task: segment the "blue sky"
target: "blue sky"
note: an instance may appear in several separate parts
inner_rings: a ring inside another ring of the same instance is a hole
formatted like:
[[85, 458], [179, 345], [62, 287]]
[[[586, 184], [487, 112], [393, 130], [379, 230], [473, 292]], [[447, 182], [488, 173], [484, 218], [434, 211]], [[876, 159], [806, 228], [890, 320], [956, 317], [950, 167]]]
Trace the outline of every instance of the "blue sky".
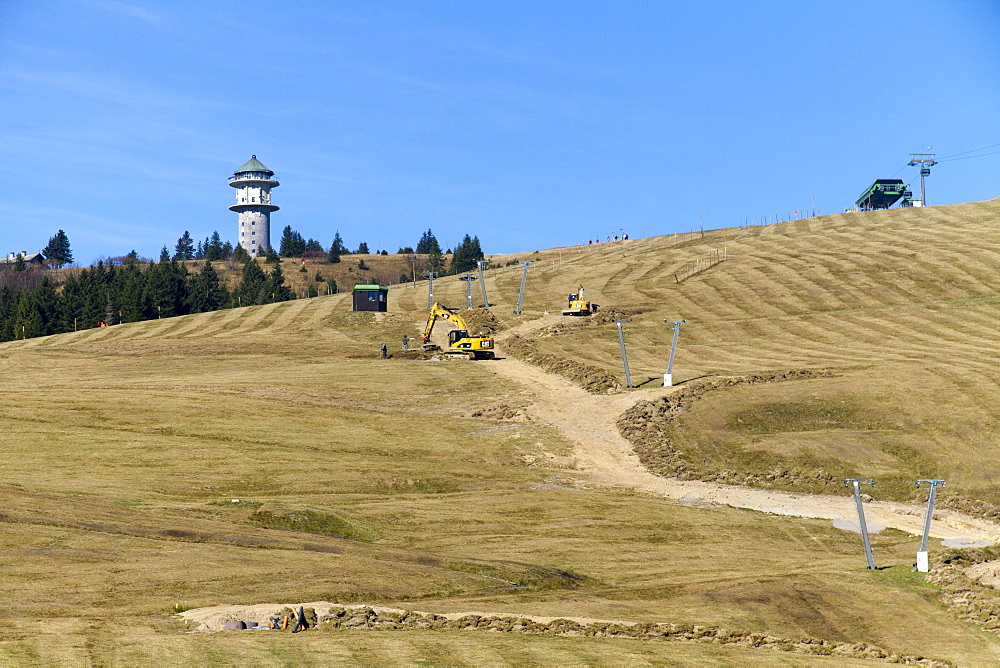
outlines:
[[135, 250], [153, 258], [187, 229], [199, 240], [216, 231], [235, 242], [236, 219], [226, 178], [255, 153], [283, 183], [273, 192], [272, 243], [286, 224], [328, 246], [337, 230], [351, 249], [364, 240], [373, 250], [414, 244], [429, 227], [445, 247], [477, 234], [488, 254], [575, 244], [623, 229], [634, 237], [740, 225], [743, 220], [818, 208], [823, 214], [845, 210], [875, 178], [898, 177], [919, 184], [907, 154], [932, 148], [938, 156], [962, 154], [935, 167], [927, 185], [930, 205], [981, 200], [1000, 196], [1000, 3], [968, 0], [898, 3], [791, 1], [733, 2], [576, 1], [356, 2], [156, 2], [105, 0], [6, 0], [0, 8], [0, 252], [40, 249], [58, 228], [67, 231], [79, 264]]

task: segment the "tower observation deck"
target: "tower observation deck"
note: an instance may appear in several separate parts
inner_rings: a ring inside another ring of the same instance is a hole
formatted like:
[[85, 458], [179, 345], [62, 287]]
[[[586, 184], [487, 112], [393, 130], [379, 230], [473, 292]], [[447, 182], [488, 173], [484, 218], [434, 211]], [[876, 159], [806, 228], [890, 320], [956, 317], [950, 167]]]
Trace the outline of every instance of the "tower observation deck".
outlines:
[[270, 248], [270, 213], [280, 209], [271, 203], [270, 189], [281, 185], [274, 177], [274, 172], [268, 168], [253, 155], [250, 160], [237, 170], [229, 179], [229, 185], [236, 189], [236, 203], [230, 206], [230, 210], [237, 212], [239, 221], [238, 234], [239, 244], [252, 256], [264, 255]]

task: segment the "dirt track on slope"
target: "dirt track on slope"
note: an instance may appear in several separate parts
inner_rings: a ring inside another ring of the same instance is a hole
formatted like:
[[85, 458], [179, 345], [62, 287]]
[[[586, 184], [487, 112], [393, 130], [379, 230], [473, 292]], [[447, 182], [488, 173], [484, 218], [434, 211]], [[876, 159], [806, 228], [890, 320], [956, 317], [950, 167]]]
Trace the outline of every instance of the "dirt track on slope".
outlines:
[[[843, 496], [803, 494], [665, 478], [652, 474], [640, 462], [631, 445], [619, 432], [616, 423], [622, 413], [638, 401], [657, 398], [673, 392], [675, 388], [636, 389], [613, 395], [591, 395], [568, 380], [502, 354], [503, 337], [498, 340], [498, 351], [502, 358], [490, 363], [491, 370], [525, 388], [533, 400], [527, 411], [533, 420], [556, 427], [574, 444], [575, 476], [583, 484], [627, 489], [680, 501], [693, 506], [725, 505], [788, 516], [830, 519], [842, 527], [858, 521], [853, 498], [846, 489]], [[947, 509], [935, 509], [930, 536], [943, 539], [974, 539], [1000, 543], [1000, 524]], [[865, 516], [870, 528], [877, 526], [891, 527], [916, 535], [922, 534], [926, 508], [922, 505], [880, 501], [865, 503]], [[505, 333], [528, 336], [559, 321], [560, 316], [548, 316], [519, 326]]]

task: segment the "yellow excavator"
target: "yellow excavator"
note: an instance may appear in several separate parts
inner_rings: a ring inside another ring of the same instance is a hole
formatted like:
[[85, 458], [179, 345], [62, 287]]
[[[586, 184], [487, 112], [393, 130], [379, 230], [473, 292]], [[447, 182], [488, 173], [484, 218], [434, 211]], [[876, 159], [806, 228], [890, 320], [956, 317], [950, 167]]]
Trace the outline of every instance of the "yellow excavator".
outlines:
[[427, 322], [422, 335], [422, 350], [427, 351], [440, 351], [441, 347], [430, 342], [430, 336], [435, 324], [439, 318], [453, 323], [458, 328], [448, 332], [449, 346], [443, 353], [449, 357], [461, 357], [471, 359], [492, 359], [494, 355], [494, 339], [490, 337], [478, 337], [470, 336], [467, 325], [462, 317], [458, 314], [439, 303], [435, 303], [430, 310]]
[[570, 293], [568, 296], [568, 307], [562, 311], [562, 315], [567, 316], [583, 316], [592, 314], [597, 312], [598, 306], [585, 299], [584, 288], [581, 284], [578, 289], [578, 293]]

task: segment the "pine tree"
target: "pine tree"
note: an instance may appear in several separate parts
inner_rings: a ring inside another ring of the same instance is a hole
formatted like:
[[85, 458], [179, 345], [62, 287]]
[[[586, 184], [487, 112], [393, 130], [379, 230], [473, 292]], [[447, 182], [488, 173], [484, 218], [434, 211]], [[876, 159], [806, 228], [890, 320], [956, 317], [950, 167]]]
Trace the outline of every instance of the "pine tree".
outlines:
[[110, 295], [106, 297], [103, 321], [106, 325], [111, 325], [118, 324], [118, 319], [117, 315], [119, 312], [115, 300]]
[[116, 283], [117, 302], [120, 314], [119, 322], [135, 322], [145, 319], [145, 315], [149, 310], [145, 295], [146, 275], [141, 269], [138, 263], [131, 260], [124, 270], [118, 272]]
[[478, 238], [465, 235], [462, 241], [456, 248], [451, 264], [451, 273], [457, 273], [471, 271], [476, 268], [478, 260], [483, 259], [483, 255]]
[[168, 250], [166, 246], [162, 247], [159, 259], [160, 262], [170, 261], [170, 255]]
[[175, 249], [174, 260], [190, 260], [194, 259], [194, 245], [191, 237], [188, 231], [184, 231], [183, 235], [178, 240]]
[[61, 331], [68, 332], [74, 331], [78, 321], [82, 315], [83, 301], [82, 288], [76, 276], [69, 274], [63, 284], [59, 300], [59, 319]]
[[58, 311], [58, 297], [54, 288], [51, 284], [48, 276], [43, 278], [41, 285], [34, 290], [34, 303], [41, 320], [41, 325], [42, 335], [47, 335], [59, 332]]
[[97, 326], [103, 319], [104, 309], [106, 298], [106, 269], [103, 262], [99, 260], [97, 264], [80, 272], [80, 280], [82, 296], [82, 304], [79, 324], [81, 329]]
[[42, 252], [48, 261], [59, 266], [73, 262], [73, 257], [68, 237], [61, 228], [49, 241], [47, 246]]
[[365, 255], [370, 254], [369, 248], [366, 242], [361, 242], [358, 247], [354, 254], [360, 254]]
[[263, 299], [265, 292], [266, 277], [259, 264], [255, 261], [251, 260], [244, 265], [240, 282], [232, 294], [233, 304], [237, 306], [247, 306], [264, 303]]
[[6, 285], [0, 286], [0, 341], [8, 341], [13, 339], [13, 328], [11, 324], [15, 302], [15, 295], [12, 289]]
[[323, 252], [323, 248], [319, 241], [311, 238], [305, 242], [305, 252]]
[[445, 275], [447, 272], [447, 261], [443, 254], [444, 253], [433, 253], [429, 255], [427, 263], [428, 270], [435, 272], [435, 275]]
[[147, 271], [146, 292], [148, 307], [147, 318], [168, 317], [187, 314], [188, 310], [187, 269], [176, 261], [166, 260], [149, 267]]
[[224, 247], [218, 231], [214, 231], [210, 237], [206, 240], [205, 247], [205, 259], [211, 261], [220, 260], [224, 259]]
[[18, 293], [14, 308], [11, 323], [11, 333], [13, 339], [29, 338], [44, 335], [42, 319], [36, 307], [32, 291], [24, 290]]
[[338, 231], [336, 233], [328, 254], [328, 261], [331, 263], [339, 263], [341, 254], [347, 253], [342, 239]]
[[435, 253], [440, 254], [441, 250], [440, 245], [430, 229], [428, 229], [422, 236], [416, 247], [416, 253], [430, 255]]
[[293, 230], [290, 225], [284, 228], [279, 248], [280, 255], [284, 257], [300, 257], [306, 251], [306, 244], [301, 234]]
[[251, 261], [252, 259], [250, 255], [242, 245], [237, 245], [233, 251], [231, 257], [235, 260], [244, 264]]
[[192, 313], [215, 311], [228, 305], [230, 298], [229, 292], [221, 281], [211, 262], [206, 260], [201, 272], [189, 276], [188, 305]]
[[286, 257], [290, 256], [290, 249], [294, 242], [293, 237], [294, 232], [289, 224], [283, 230], [279, 245], [279, 254]]
[[276, 264], [267, 278], [266, 287], [267, 297], [270, 302], [278, 302], [290, 300], [294, 298], [294, 294], [286, 284], [280, 264]]

